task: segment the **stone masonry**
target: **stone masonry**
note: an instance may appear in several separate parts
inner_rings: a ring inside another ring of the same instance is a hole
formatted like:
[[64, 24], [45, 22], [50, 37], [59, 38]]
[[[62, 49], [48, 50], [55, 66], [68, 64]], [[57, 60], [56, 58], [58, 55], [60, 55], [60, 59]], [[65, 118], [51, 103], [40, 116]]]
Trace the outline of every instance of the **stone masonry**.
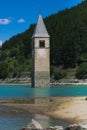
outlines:
[[[32, 74], [32, 87], [39, 87], [43, 88], [51, 86], [50, 85], [50, 38], [47, 31], [42, 18], [43, 17], [39, 16], [38, 22], [35, 29], [34, 33], [32, 37], [32, 56], [33, 62], [32, 60], [33, 64], [31, 65], [33, 65]], [[44, 41], [44, 47], [40, 47], [40, 41]]]

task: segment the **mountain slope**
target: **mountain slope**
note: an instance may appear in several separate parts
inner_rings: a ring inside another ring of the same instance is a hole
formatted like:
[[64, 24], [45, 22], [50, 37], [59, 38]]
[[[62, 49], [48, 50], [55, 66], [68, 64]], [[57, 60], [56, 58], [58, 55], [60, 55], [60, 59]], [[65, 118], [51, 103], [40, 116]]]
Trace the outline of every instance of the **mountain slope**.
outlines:
[[[51, 45], [50, 43], [51, 49], [51, 65], [55, 66], [59, 66], [61, 65], [65, 68], [73, 68], [77, 65], [83, 62], [86, 62], [87, 60], [87, 2], [86, 0], [80, 4], [76, 7], [70, 8], [72, 9], [67, 9], [56, 14], [49, 16], [44, 19], [47, 29], [51, 37]], [[30, 71], [31, 69], [31, 39], [32, 35], [35, 25], [31, 25], [30, 28], [23, 33], [18, 35], [14, 36], [10, 39], [4, 43], [1, 49], [0, 60], [0, 64], [2, 67], [2, 63], [5, 64], [7, 64], [8, 68], [7, 69], [7, 73], [13, 73], [13, 76], [18, 75], [20, 75], [21, 72], [26, 71]]]

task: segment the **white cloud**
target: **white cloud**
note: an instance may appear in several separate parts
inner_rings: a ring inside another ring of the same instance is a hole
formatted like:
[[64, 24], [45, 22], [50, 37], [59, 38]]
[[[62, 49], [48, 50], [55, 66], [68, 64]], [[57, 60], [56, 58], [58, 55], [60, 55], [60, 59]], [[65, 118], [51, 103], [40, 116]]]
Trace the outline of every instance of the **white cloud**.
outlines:
[[0, 24], [1, 24], [5, 25], [10, 23], [11, 21], [12, 20], [6, 18], [4, 19], [0, 19]]
[[17, 21], [19, 23], [25, 23], [25, 20], [22, 18]]
[[2, 46], [3, 42], [4, 41], [0, 40], [0, 46]]

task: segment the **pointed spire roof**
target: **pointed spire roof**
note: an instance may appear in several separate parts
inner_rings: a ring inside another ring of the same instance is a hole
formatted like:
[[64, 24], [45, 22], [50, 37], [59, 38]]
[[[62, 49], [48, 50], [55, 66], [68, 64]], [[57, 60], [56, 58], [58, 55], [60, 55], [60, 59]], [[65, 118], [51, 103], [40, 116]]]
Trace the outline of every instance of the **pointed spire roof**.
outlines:
[[45, 25], [41, 15], [39, 15], [38, 21], [35, 28], [32, 38], [39, 37], [50, 37], [48, 33]]

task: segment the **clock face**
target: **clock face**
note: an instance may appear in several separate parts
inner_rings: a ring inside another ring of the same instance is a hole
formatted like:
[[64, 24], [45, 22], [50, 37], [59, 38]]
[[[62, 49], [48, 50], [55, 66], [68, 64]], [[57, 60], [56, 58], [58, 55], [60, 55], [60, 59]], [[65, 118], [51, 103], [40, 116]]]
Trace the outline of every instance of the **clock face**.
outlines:
[[37, 55], [40, 57], [44, 57], [42, 58], [46, 57], [46, 50], [44, 49], [40, 49], [37, 51]]

